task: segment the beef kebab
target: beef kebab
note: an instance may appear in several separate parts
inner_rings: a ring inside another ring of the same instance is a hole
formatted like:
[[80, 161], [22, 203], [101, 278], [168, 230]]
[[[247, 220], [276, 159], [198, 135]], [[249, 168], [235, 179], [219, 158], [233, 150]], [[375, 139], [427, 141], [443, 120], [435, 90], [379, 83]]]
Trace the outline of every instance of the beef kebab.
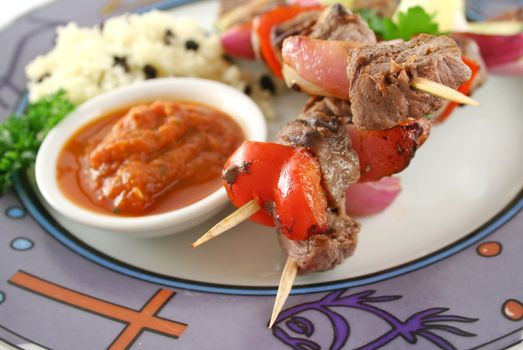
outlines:
[[[300, 84], [294, 84], [296, 88], [300, 87], [306, 92], [312, 95], [330, 95], [333, 91], [324, 91], [321, 86], [298, 76], [287, 64], [282, 71], [282, 50], [284, 39], [293, 36], [308, 36], [302, 40], [295, 40], [298, 45], [287, 45], [290, 49], [290, 53], [295, 54], [301, 48], [308, 56], [310, 52], [318, 53], [309, 57], [317, 70], [311, 69], [307, 61], [302, 64], [310, 75], [321, 77], [330, 89], [341, 90], [341, 97], [346, 98], [345, 94], [348, 88], [347, 76], [341, 71], [346, 70], [348, 49], [374, 44], [378, 42], [375, 33], [366, 26], [359, 25], [362, 21], [359, 15], [353, 14], [340, 4], [325, 8], [324, 6], [276, 5], [251, 19], [236, 25], [223, 34], [222, 42], [225, 50], [231, 55], [245, 58], [245, 52], [251, 51], [257, 52], [257, 57], [262, 59], [276, 76], [282, 78], [284, 73], [288, 81], [300, 80]], [[462, 59], [470, 68], [473, 74], [470, 80], [457, 90], [468, 96], [485, 79], [486, 68], [481, 58], [477, 44], [473, 40], [453, 35], [462, 50]], [[441, 122], [448, 117], [458, 104], [452, 103], [431, 116]], [[430, 90], [435, 84], [426, 80], [421, 85], [419, 80], [410, 80], [412, 86], [433, 94], [437, 93], [439, 89], [428, 91], [426, 84]], [[387, 3], [394, 5], [395, 1], [362, 1], [375, 10], [381, 10], [380, 5]], [[433, 102], [441, 105], [445, 103], [434, 97]], [[312, 39], [328, 39], [326, 43]], [[467, 104], [473, 104], [470, 99], [462, 101]], [[452, 90], [446, 90], [445, 94], [452, 93]], [[404, 57], [413, 57], [404, 53]], [[364, 56], [372, 53], [367, 51]], [[324, 71], [318, 71], [324, 66]], [[390, 43], [382, 42], [385, 46]], [[400, 46], [395, 50], [402, 50]], [[411, 91], [409, 86], [404, 87]], [[256, 4], [256, 1], [248, 4]], [[416, 54], [415, 50], [410, 54]], [[255, 57], [253, 52], [251, 58]]]
[[[274, 143], [245, 142], [231, 157], [224, 167], [225, 187], [234, 205], [240, 207], [234, 219], [228, 218], [218, 225], [217, 234], [250, 216], [254, 222], [277, 227], [280, 244], [288, 258], [282, 280], [287, 279], [291, 283], [281, 283], [271, 323], [273, 323], [288, 293], [296, 272], [314, 272], [328, 270], [343, 262], [355, 249], [360, 225], [345, 213], [345, 193], [349, 185], [358, 182], [360, 178], [375, 179], [403, 170], [427, 136], [430, 124], [422, 119], [416, 119], [441, 108], [442, 102], [429, 94], [411, 89], [411, 81], [420, 78], [429, 78], [455, 90], [470, 78], [470, 70], [461, 59], [461, 53], [454, 40], [446, 37], [420, 36], [408, 42], [392, 46], [377, 44], [374, 34], [360, 18], [341, 6], [334, 5], [323, 12], [310, 30], [309, 36], [290, 36], [282, 41], [283, 60], [295, 73], [294, 78], [305, 72], [301, 54], [316, 55], [303, 40], [310, 40], [322, 45], [336, 43], [348, 59], [344, 69], [335, 74], [343, 74], [350, 83], [342, 94], [338, 86], [323, 84], [322, 89], [337, 92], [329, 95], [336, 97], [312, 97], [298, 118], [281, 129]], [[372, 159], [383, 154], [384, 148], [372, 150], [372, 139], [393, 136], [384, 151], [393, 150], [391, 164], [396, 165], [401, 159], [403, 166], [382, 167]], [[203, 236], [195, 245], [202, 243], [216, 235], [212, 233]], [[303, 90], [299, 81], [289, 81], [292, 88]], [[332, 17], [340, 18], [342, 25], [333, 25]], [[386, 93], [377, 96], [377, 86]], [[315, 75], [322, 83], [325, 76]], [[308, 67], [314, 67], [314, 62], [307, 62]]]

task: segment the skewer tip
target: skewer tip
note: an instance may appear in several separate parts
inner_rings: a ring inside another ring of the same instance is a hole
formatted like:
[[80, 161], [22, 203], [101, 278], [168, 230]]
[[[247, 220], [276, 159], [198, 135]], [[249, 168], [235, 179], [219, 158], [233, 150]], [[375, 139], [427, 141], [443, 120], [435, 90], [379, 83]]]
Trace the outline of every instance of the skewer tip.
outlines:
[[202, 244], [206, 242], [203, 239], [202, 241], [202, 237], [200, 237], [197, 241], [193, 242], [191, 246], [193, 249], [196, 248]]
[[285, 302], [288, 297], [295, 279], [298, 271], [298, 267], [296, 263], [289, 257], [288, 257], [283, 270], [279, 285], [277, 294], [268, 328], [271, 329], [275, 323]]

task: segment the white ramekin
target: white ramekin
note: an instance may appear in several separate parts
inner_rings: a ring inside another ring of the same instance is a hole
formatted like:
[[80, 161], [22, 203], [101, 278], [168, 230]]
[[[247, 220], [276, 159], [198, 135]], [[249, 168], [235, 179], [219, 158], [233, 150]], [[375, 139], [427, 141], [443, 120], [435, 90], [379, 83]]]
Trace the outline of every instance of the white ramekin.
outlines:
[[194, 78], [164, 78], [135, 83], [98, 96], [82, 104], [54, 128], [45, 139], [41, 146], [37, 156], [35, 169], [37, 185], [41, 193], [50, 206], [64, 216], [79, 223], [105, 230], [140, 237], [156, 237], [181, 232], [208, 219], [222, 209], [228, 201], [225, 189], [221, 188], [204, 198], [188, 206], [165, 213], [140, 217], [121, 217], [96, 213], [78, 205], [66, 197], [59, 188], [57, 181], [57, 159], [64, 145], [75, 132], [91, 121], [108, 112], [137, 103], [161, 99], [172, 99], [202, 103], [215, 107], [232, 117], [241, 126], [247, 140], [266, 141], [267, 127], [264, 117], [255, 103], [241, 92], [219, 82]]

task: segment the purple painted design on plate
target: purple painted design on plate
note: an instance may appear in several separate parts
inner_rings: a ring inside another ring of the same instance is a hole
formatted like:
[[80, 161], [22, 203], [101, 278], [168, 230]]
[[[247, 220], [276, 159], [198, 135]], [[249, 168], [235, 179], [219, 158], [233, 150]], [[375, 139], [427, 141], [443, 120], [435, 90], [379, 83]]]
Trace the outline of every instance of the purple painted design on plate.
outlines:
[[274, 336], [279, 339], [285, 344], [296, 350], [315, 350], [323, 348], [311, 340], [291, 336], [278, 325], [285, 321], [286, 326], [293, 332], [310, 338], [314, 331], [314, 324], [306, 318], [298, 315], [306, 311], [317, 311], [327, 317], [333, 328], [334, 338], [329, 346], [329, 350], [340, 350], [345, 346], [350, 336], [350, 326], [347, 319], [330, 308], [337, 307], [351, 308], [367, 312], [378, 317], [390, 325], [391, 329], [381, 336], [358, 348], [358, 350], [373, 350], [381, 348], [396, 339], [401, 338], [410, 344], [416, 344], [419, 336], [424, 338], [438, 347], [445, 350], [457, 349], [452, 343], [441, 336], [433, 332], [433, 330], [450, 333], [464, 337], [472, 337], [476, 335], [451, 325], [444, 324], [444, 322], [456, 322], [469, 323], [478, 321], [478, 319], [454, 315], [445, 314], [449, 309], [440, 307], [430, 308], [416, 313], [403, 321], [387, 311], [374, 305], [375, 303], [395, 301], [402, 297], [396, 295], [386, 296], [375, 296], [376, 290], [368, 290], [344, 296], [348, 289], [343, 289], [328, 294], [319, 300], [305, 303], [292, 307], [282, 312], [276, 322], [273, 332]]

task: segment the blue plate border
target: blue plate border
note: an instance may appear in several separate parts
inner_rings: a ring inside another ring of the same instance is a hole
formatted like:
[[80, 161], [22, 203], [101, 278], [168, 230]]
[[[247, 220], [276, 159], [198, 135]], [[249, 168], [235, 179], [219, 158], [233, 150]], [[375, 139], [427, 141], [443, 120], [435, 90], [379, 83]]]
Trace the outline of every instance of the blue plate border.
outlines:
[[[148, 271], [131, 265], [113, 258], [85, 244], [64, 228], [51, 216], [39, 201], [26, 173], [18, 172], [13, 175], [13, 181], [15, 192], [23, 205], [36, 222], [50, 235], [69, 249], [98, 265], [133, 278], [170, 287], [208, 293], [240, 295], [276, 295], [277, 286], [268, 287], [254, 286], [250, 287], [233, 285], [215, 284], [172, 277]], [[305, 294], [325, 292], [339, 289], [366, 285], [386, 280], [421, 269], [451, 256], [469, 247], [487, 237], [505, 224], [523, 210], [523, 188], [514, 199], [500, 212], [480, 227], [461, 239], [431, 254], [402, 265], [375, 273], [354, 278], [302, 286], [295, 286], [290, 294]], [[135, 12], [142, 13], [153, 9], [166, 10], [178, 6], [194, 2], [193, 0], [167, 0], [156, 4], [141, 8]], [[27, 106], [27, 95], [24, 95], [15, 108], [15, 113], [19, 114], [23, 112]]]

